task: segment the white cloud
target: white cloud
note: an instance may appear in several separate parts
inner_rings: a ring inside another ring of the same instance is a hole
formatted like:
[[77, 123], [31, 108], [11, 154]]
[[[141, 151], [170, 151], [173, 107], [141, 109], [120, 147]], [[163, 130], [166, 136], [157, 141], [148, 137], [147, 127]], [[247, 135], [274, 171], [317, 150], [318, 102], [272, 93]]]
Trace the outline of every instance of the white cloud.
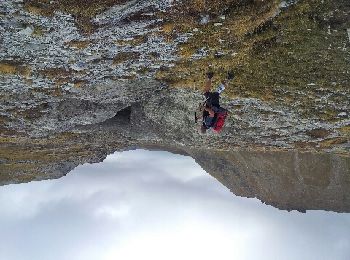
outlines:
[[121, 259], [125, 260], [140, 259], [280, 259], [346, 259], [350, 252], [350, 214], [339, 214], [327, 212], [309, 212], [305, 214], [281, 211], [265, 205], [254, 199], [246, 199], [233, 196], [228, 190], [201, 169], [191, 158], [162, 152], [150, 152], [138, 150], [111, 155], [101, 164], [80, 166], [66, 177], [58, 180], [0, 187], [0, 259], [13, 260], [39, 259], [52, 260], [70, 260]]
[[94, 215], [98, 218], [110, 218], [115, 219], [125, 217], [127, 217], [130, 210], [130, 206], [124, 204], [124, 205], [113, 206], [111, 205], [105, 205], [100, 207], [95, 210]]

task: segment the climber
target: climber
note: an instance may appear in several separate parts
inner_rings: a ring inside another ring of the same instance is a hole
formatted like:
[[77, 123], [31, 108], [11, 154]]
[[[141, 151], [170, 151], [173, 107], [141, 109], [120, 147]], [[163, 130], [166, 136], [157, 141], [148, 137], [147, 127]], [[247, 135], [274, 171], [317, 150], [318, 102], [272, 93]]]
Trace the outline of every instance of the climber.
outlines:
[[221, 131], [228, 113], [228, 111], [220, 106], [219, 102], [220, 94], [225, 88], [228, 80], [232, 80], [234, 78], [234, 74], [231, 70], [227, 75], [227, 80], [222, 81], [215, 92], [210, 92], [212, 85], [212, 79], [215, 73], [211, 72], [207, 72], [207, 78], [206, 83], [204, 86], [204, 92], [205, 102], [203, 103], [201, 108], [202, 112], [202, 116], [203, 120], [201, 126], [200, 131], [203, 135], [210, 128], [217, 132]]

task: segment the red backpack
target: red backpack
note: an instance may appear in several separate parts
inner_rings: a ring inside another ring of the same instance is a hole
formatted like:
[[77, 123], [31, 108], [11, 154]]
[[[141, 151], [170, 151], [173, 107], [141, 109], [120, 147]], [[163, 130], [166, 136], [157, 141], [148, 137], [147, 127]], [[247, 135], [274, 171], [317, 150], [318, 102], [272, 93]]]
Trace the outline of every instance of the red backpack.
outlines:
[[220, 109], [216, 114], [215, 112], [216, 120], [212, 127], [214, 131], [219, 132], [221, 131], [224, 125], [226, 118], [228, 114], [228, 111], [226, 109], [222, 108], [220, 108]]

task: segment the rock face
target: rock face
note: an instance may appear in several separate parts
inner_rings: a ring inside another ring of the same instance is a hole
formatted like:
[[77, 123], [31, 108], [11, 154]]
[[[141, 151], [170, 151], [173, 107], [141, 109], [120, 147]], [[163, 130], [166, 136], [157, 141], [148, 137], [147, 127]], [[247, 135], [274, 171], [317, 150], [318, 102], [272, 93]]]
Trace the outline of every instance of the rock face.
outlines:
[[290, 151], [279, 152], [275, 151], [262, 152], [252, 151], [211, 152], [205, 151], [196, 151], [193, 155], [197, 162], [207, 171], [237, 195], [247, 197], [256, 197], [265, 203], [286, 210], [297, 210], [302, 212], [313, 209], [323, 209], [341, 212], [349, 212], [350, 206], [349, 193], [350, 189], [349, 185], [350, 181], [350, 162], [349, 158], [330, 154], [318, 154], [306, 152]]
[[[190, 155], [208, 172], [239, 196], [256, 197], [266, 203], [282, 209], [293, 210], [323, 209], [350, 213], [350, 165], [349, 118], [350, 104], [348, 67], [350, 58], [345, 19], [350, 9], [346, 1], [325, 2], [318, 4], [307, 0], [298, 2], [258, 1], [215, 1], [215, 6], [208, 9], [208, 1], [182, 1], [159, 0], [146, 1], [90, 0], [86, 7], [86, 1], [4, 1], [0, 2], [0, 132], [0, 185], [62, 177], [79, 164], [99, 162], [114, 151], [138, 148], [161, 149]], [[236, 80], [228, 84], [220, 102], [231, 113], [221, 134], [200, 135], [193, 115], [202, 99], [200, 91], [206, 70], [214, 70], [217, 82], [227, 69], [234, 69], [237, 75]], [[300, 29], [296, 23], [301, 20], [311, 28]], [[302, 39], [313, 47], [302, 46], [293, 39]], [[261, 81], [250, 72], [258, 67]], [[263, 55], [266, 65], [258, 63]], [[337, 9], [330, 15], [335, 5]]]

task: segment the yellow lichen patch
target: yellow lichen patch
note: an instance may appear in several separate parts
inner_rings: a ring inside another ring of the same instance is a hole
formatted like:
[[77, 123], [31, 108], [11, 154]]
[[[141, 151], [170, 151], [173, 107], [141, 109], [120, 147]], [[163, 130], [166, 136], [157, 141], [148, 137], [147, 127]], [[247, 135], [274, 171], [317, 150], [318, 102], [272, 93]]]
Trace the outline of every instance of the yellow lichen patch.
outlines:
[[330, 133], [331, 132], [325, 129], [320, 128], [318, 129], [314, 129], [307, 132], [308, 135], [313, 138], [323, 138], [327, 137]]
[[4, 136], [0, 136], [0, 144], [3, 143], [18, 143], [18, 137]]
[[87, 83], [87, 81], [83, 80], [78, 80], [80, 81], [75, 81], [74, 84], [75, 89], [76, 88], [80, 88], [84, 87]]
[[306, 149], [315, 148], [317, 144], [312, 142], [295, 142], [294, 145], [295, 148], [298, 149]]
[[30, 67], [24, 66], [26, 67], [22, 67], [21, 71], [20, 69], [20, 74], [25, 77], [27, 78], [30, 77], [31, 73], [32, 72]]
[[341, 120], [337, 117], [337, 114], [339, 113], [332, 108], [330, 109], [328, 109], [324, 111], [320, 114], [320, 117], [324, 120], [333, 122]]
[[74, 41], [67, 42], [66, 45], [70, 47], [80, 49], [84, 49], [88, 47], [91, 43], [91, 42], [87, 40], [83, 41], [79, 41], [73, 40]]
[[58, 142], [67, 142], [67, 141], [76, 139], [79, 135], [79, 134], [71, 132], [61, 132], [63, 133], [56, 134], [55, 137], [55, 141]]
[[205, 10], [207, 5], [206, 4], [207, 1], [203, 0], [193, 0], [193, 7], [197, 9], [197, 11], [201, 11]]
[[52, 94], [53, 96], [57, 97], [61, 97], [63, 94], [63, 92], [59, 85], [56, 85], [56, 86], [53, 91]]
[[134, 60], [139, 58], [140, 57], [140, 53], [136, 52], [123, 52], [125, 53], [121, 53], [117, 54], [113, 60], [113, 63], [114, 65], [122, 63], [129, 60]]
[[174, 29], [174, 24], [169, 22], [164, 24], [163, 23], [162, 30], [163, 32], [168, 34], [172, 32]]
[[32, 35], [36, 37], [40, 37], [44, 35], [44, 32], [42, 28], [37, 26], [35, 26]]
[[26, 10], [30, 13], [37, 15], [42, 15], [44, 14], [44, 10], [43, 9], [38, 7], [38, 6], [31, 5], [27, 5], [26, 8]]
[[46, 77], [50, 79], [63, 79], [70, 78], [73, 74], [74, 73], [70, 70], [66, 70], [65, 68], [47, 68], [49, 69], [42, 70], [38, 73], [40, 73]]
[[139, 45], [143, 43], [147, 42], [147, 36], [145, 35], [141, 35], [143, 36], [139, 36], [129, 39], [124, 39], [116, 40], [115, 43], [116, 45], [121, 46], [131, 45], [134, 46]]
[[53, 14], [54, 9], [53, 9], [49, 7], [50, 1], [48, 0], [42, 0], [38, 1], [26, 1], [24, 5], [25, 10], [30, 13], [35, 15], [46, 16], [52, 16]]
[[184, 49], [183, 49], [179, 51], [180, 57], [183, 58], [187, 59], [192, 57], [194, 53], [192, 50]]
[[108, 8], [114, 5], [121, 4], [128, 0], [77, 0], [73, 1], [69, 0], [60, 0], [53, 3], [52, 7], [68, 13], [73, 14], [76, 18], [76, 22], [78, 26], [83, 32], [88, 33], [92, 33], [96, 29], [96, 25], [91, 22], [91, 18], [92, 18], [106, 10]]
[[149, 72], [149, 68], [145, 66], [141, 66], [143, 67], [140, 67], [140, 69], [138, 69], [137, 73], [141, 75], [144, 75], [148, 73]]
[[345, 126], [339, 129], [340, 132], [346, 136], [348, 136], [349, 138], [350, 134], [350, 125], [346, 126]]
[[342, 137], [336, 137], [338, 138], [333, 138], [325, 140], [320, 143], [320, 148], [330, 148], [336, 145], [344, 144], [345, 143], [349, 142], [349, 139]]
[[45, 0], [27, 0], [25, 3], [25, 9], [29, 12], [33, 14], [47, 16], [51, 16], [54, 12], [58, 10], [64, 12], [72, 14], [76, 18], [76, 22], [78, 26], [82, 31], [86, 33], [90, 33], [94, 31], [96, 27], [91, 21], [91, 17], [92, 18], [101, 13], [110, 7], [117, 4], [122, 4], [128, 0], [77, 0], [73, 1], [69, 0], [59, 0], [55, 1]]
[[[63, 78], [59, 78], [55, 79], [55, 84], [57, 87], [61, 87], [60, 86], [65, 84], [69, 82], [70, 82], [70, 78], [68, 77], [61, 77]], [[50, 79], [54, 79], [53, 77]]]
[[273, 101], [275, 97], [273, 91], [270, 89], [265, 89], [264, 95], [261, 97], [260, 95], [259, 98], [260, 98], [264, 101]]
[[55, 7], [72, 14], [79, 16], [89, 17], [93, 17], [100, 13], [104, 11], [108, 8], [114, 5], [121, 4], [127, 1], [128, 0], [77, 0], [73, 1], [69, 0], [58, 0], [57, 2], [52, 5]]
[[15, 65], [8, 63], [4, 62], [0, 62], [0, 73], [5, 74], [16, 74], [18, 70], [16, 65]]
[[0, 74], [13, 74], [20, 75], [24, 77], [29, 77], [31, 73], [31, 68], [20, 63], [11, 61], [0, 61]]

